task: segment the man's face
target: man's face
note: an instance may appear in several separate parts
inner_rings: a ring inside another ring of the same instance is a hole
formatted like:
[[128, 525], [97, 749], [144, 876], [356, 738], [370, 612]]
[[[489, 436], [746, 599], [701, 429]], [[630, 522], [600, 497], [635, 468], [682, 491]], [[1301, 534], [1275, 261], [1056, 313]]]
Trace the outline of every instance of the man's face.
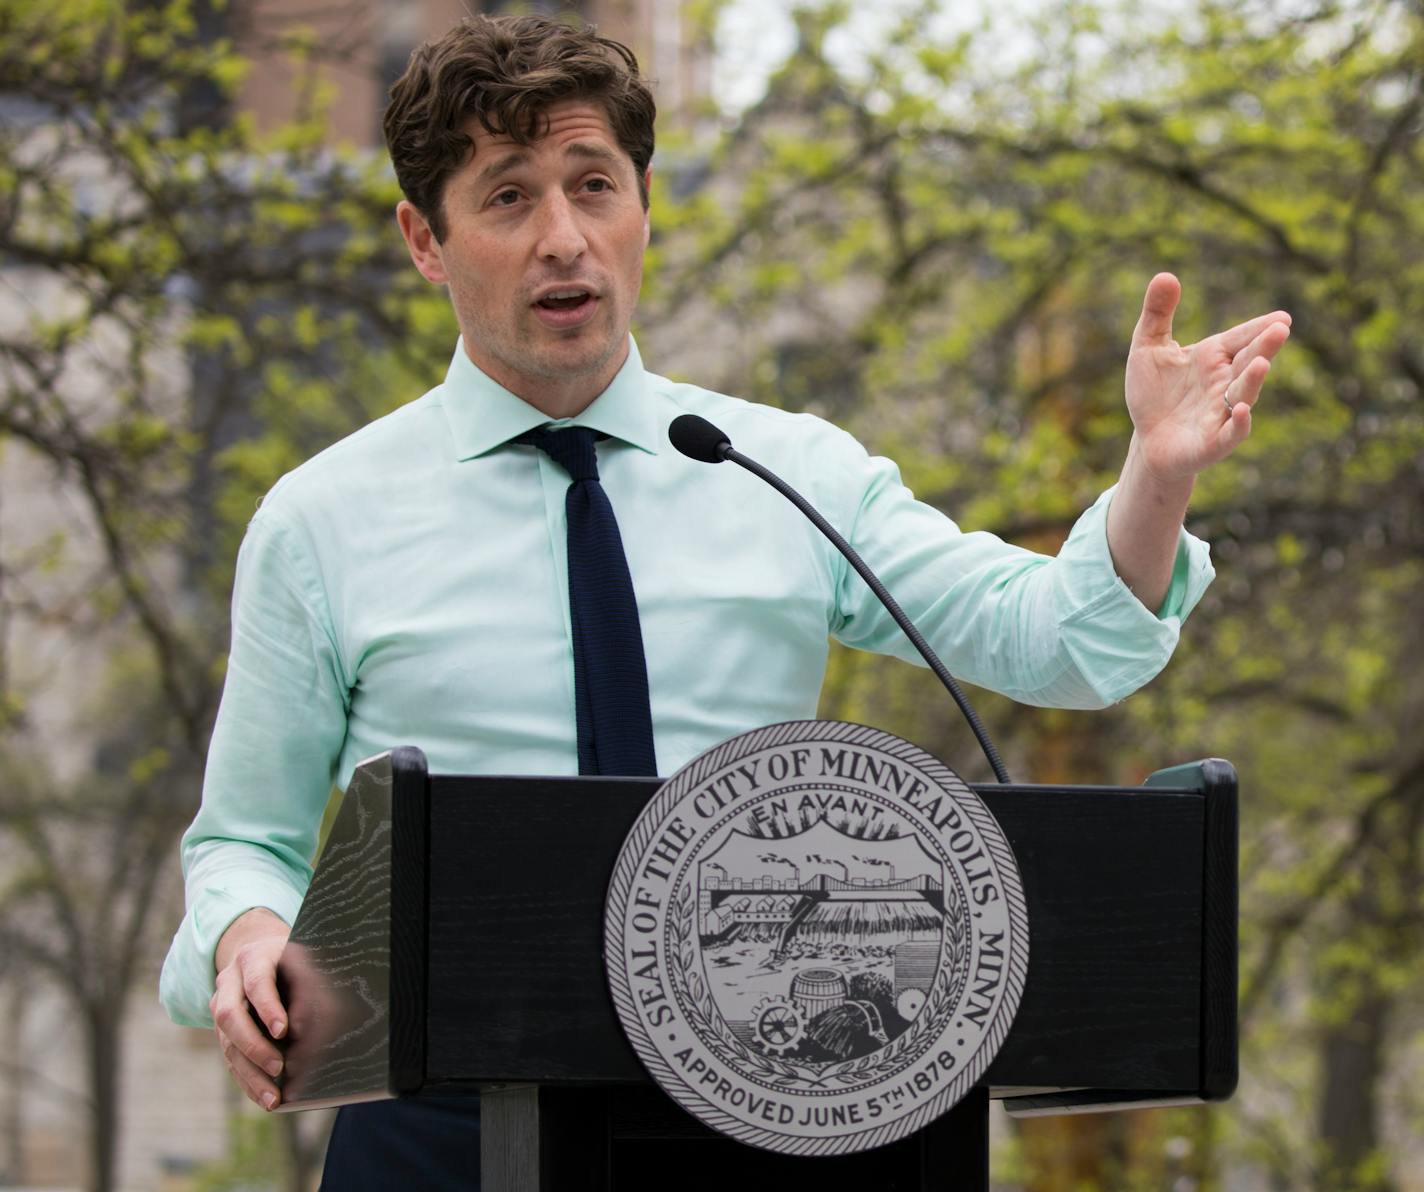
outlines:
[[563, 102], [548, 109], [548, 133], [528, 147], [473, 125], [474, 154], [447, 182], [443, 202], [447, 231], [444, 243], [437, 243], [414, 208], [403, 202], [397, 214], [416, 263], [428, 280], [447, 284], [469, 356], [485, 373], [516, 394], [553, 416], [568, 416], [588, 405], [607, 385], [626, 359], [628, 330], [639, 290], [649, 226], [633, 162], [617, 143], [600, 106], [583, 102]]

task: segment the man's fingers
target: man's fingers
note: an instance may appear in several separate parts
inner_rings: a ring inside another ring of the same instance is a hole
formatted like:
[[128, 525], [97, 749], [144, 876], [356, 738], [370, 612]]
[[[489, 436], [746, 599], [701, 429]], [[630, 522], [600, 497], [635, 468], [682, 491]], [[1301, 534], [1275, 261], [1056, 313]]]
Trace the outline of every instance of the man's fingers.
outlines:
[[1244, 370], [1226, 389], [1226, 399], [1234, 406], [1243, 405], [1249, 408], [1254, 405], [1259, 395], [1266, 376], [1270, 369], [1270, 360], [1259, 355], [1248, 363]]
[[1270, 326], [1277, 323], [1284, 328], [1284, 334], [1276, 345], [1277, 351], [1288, 336], [1291, 324], [1291, 316], [1286, 311], [1275, 311], [1239, 324], [1220, 333], [1217, 338], [1224, 350], [1234, 356], [1249, 345]]
[[1181, 287], [1177, 278], [1169, 273], [1159, 273], [1152, 279], [1147, 288], [1141, 314], [1133, 334], [1133, 346], [1158, 344], [1171, 340], [1173, 315], [1180, 300]]
[[255, 1103], [270, 1111], [281, 1101], [281, 1091], [271, 1078], [248, 1058], [236, 1044], [219, 1032], [219, 1038], [224, 1059], [231, 1073], [245, 1094]]
[[213, 1009], [214, 1024], [225, 1050], [230, 1043], [256, 1066], [275, 1076], [282, 1071], [282, 1054], [250, 1016], [248, 1002], [242, 991], [240, 978], [232, 967], [220, 974]]
[[1217, 434], [1222, 459], [1237, 447], [1249, 436], [1252, 419], [1250, 402], [1241, 401], [1234, 404], [1231, 413]]
[[220, 1013], [214, 1020], [222, 1039], [234, 1046], [255, 1065], [274, 1077], [282, 1072], [283, 1060], [281, 1053], [258, 1027], [247, 1012], [245, 1004], [240, 1011]]
[[276, 969], [288, 934], [287, 926], [266, 910], [251, 910], [234, 922], [219, 943], [214, 993], [209, 1005], [221, 1050], [232, 1075], [249, 1098], [270, 1111], [282, 1098], [274, 1079], [283, 1071], [282, 1053], [269, 1037], [282, 1037], [287, 1032], [287, 1015], [275, 986]]
[[275, 966], [266, 956], [248, 956], [245, 948], [239, 955], [238, 965], [241, 969], [243, 990], [246, 998], [273, 1038], [280, 1038], [285, 1035], [287, 1026], [285, 1010], [277, 990], [275, 980]]
[[1251, 342], [1236, 353], [1232, 362], [1232, 374], [1233, 380], [1239, 377], [1252, 361], [1259, 358], [1272, 360], [1290, 336], [1290, 325], [1276, 321], [1268, 324]]

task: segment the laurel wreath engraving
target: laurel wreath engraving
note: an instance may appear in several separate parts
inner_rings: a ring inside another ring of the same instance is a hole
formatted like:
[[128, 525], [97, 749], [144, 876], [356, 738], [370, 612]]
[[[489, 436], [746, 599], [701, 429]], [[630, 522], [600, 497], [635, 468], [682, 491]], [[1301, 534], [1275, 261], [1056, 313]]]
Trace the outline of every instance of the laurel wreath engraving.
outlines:
[[697, 964], [696, 892], [688, 881], [675, 898], [668, 923], [673, 936], [669, 950], [669, 974], [676, 989], [680, 990], [690, 1023], [721, 1061], [747, 1074], [757, 1074], [768, 1084], [789, 1089], [814, 1089], [872, 1083], [896, 1073], [947, 1008], [956, 1004], [968, 979], [969, 921], [963, 902], [953, 882], [944, 883], [946, 899], [943, 936], [944, 962], [939, 968], [924, 1006], [906, 1031], [882, 1049], [856, 1059], [828, 1065], [817, 1074], [809, 1075], [806, 1067], [749, 1048], [728, 1027]]

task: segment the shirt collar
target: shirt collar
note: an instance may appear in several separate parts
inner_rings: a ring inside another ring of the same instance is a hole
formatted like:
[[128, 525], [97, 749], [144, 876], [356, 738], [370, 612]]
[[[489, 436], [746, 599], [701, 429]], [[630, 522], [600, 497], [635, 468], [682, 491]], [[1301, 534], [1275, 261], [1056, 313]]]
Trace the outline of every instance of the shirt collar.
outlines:
[[628, 358], [607, 388], [584, 411], [570, 419], [553, 420], [487, 376], [470, 359], [460, 338], [443, 386], [442, 402], [454, 442], [457, 459], [464, 460], [483, 455], [527, 431], [548, 423], [557, 426], [586, 426], [656, 455], [665, 430], [662, 406], [648, 382], [636, 344], [630, 336]]

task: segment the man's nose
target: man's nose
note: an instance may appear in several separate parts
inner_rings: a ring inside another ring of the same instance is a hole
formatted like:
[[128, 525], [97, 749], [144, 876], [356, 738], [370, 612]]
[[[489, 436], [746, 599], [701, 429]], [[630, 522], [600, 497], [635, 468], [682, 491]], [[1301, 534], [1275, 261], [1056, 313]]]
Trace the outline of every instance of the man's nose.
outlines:
[[585, 251], [587, 244], [578, 221], [578, 214], [567, 195], [561, 192], [554, 192], [547, 196], [543, 202], [542, 223], [537, 251], [541, 259], [558, 261], [567, 263], [575, 260]]

